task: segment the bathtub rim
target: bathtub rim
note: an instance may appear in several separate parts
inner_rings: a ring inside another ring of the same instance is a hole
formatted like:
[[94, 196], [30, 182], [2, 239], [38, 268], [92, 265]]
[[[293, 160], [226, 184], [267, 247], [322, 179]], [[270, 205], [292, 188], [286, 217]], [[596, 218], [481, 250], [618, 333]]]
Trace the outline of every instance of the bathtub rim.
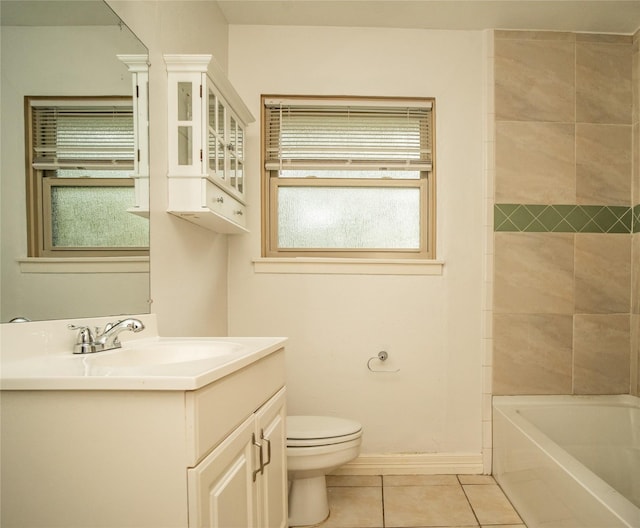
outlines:
[[[544, 453], [560, 466], [597, 501], [610, 511], [614, 515], [629, 526], [636, 526], [640, 509], [634, 504], [579, 461], [537, 427], [517, 412], [520, 407], [537, 407], [555, 405], [567, 405], [572, 406], [597, 404], [611, 406], [640, 408], [640, 397], [629, 395], [496, 395], [492, 397], [492, 407], [493, 413], [498, 412]], [[493, 444], [495, 450], [496, 444], [495, 437]]]

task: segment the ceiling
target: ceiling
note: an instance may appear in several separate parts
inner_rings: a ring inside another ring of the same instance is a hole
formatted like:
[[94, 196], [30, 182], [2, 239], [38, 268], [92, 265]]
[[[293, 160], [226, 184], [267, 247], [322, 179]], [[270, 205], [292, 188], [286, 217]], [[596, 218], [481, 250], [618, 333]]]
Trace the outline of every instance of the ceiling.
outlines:
[[217, 0], [229, 24], [254, 25], [286, 25], [409, 28], [473, 30], [492, 28], [503, 29], [548, 30], [585, 32], [633, 34], [640, 26], [640, 0], [371, 0]]
[[[547, 30], [631, 34], [640, 28], [640, 0], [217, 0], [218, 4], [229, 24], [370, 27], [475, 30], [491, 28], [509, 29]], [[118, 23], [118, 19], [102, 0], [0, 0], [0, 18], [3, 25], [109, 25]], [[175, 0], [186, 4], [194, 0]], [[201, 0], [211, 2], [216, 0]]]

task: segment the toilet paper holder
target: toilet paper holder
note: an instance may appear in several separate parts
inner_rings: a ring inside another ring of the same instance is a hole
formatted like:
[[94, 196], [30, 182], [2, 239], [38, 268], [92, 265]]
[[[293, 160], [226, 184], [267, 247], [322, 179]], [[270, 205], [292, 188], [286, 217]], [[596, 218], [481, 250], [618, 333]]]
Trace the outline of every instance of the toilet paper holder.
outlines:
[[371, 372], [375, 372], [394, 373], [399, 371], [400, 369], [393, 370], [383, 369], [374, 369], [371, 365], [372, 361], [377, 360], [381, 362], [385, 362], [388, 358], [388, 352], [383, 350], [378, 353], [377, 356], [370, 357], [367, 363], [367, 367]]

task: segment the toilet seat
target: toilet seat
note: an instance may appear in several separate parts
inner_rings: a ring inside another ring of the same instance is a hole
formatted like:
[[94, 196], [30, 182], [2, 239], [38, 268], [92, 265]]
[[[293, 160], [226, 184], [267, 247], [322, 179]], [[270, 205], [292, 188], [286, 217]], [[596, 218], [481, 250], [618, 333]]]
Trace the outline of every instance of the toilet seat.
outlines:
[[362, 428], [361, 424], [355, 421], [341, 418], [322, 416], [287, 416], [287, 447], [311, 447], [344, 443], [360, 438], [362, 432]]

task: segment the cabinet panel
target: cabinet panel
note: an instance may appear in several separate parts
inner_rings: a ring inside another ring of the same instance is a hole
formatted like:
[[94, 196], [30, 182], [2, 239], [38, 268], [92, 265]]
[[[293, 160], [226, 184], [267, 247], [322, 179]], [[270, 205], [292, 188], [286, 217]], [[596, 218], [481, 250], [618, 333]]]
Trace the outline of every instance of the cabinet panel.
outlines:
[[284, 387], [237, 428], [196, 467], [188, 470], [189, 502], [189, 527], [238, 528], [287, 528], [286, 429], [286, 391]]
[[20, 391], [2, 391], [1, 403], [2, 423], [0, 430], [2, 453], [0, 525], [4, 528], [133, 528], [184, 528], [187, 524], [187, 486], [185, 471], [184, 394], [179, 391], [108, 391], [46, 390]]
[[206, 206], [214, 212], [219, 214], [225, 217], [234, 223], [246, 228], [247, 221], [246, 216], [246, 207], [212, 183], [208, 181], [206, 183]]
[[188, 469], [189, 505], [189, 528], [251, 528], [256, 526], [255, 512], [256, 512], [253, 480], [254, 468], [254, 452], [257, 448], [254, 444], [254, 417], [252, 416], [239, 427], [203, 461], [196, 468]]
[[287, 494], [286, 445], [286, 389], [284, 388], [257, 412], [257, 425], [260, 441], [263, 447], [264, 470], [258, 482], [259, 519], [257, 524], [261, 528], [286, 528], [288, 519]]
[[284, 348], [249, 366], [226, 377], [210, 386], [194, 392], [187, 393], [186, 399], [187, 411], [187, 440], [191, 450], [189, 457], [189, 466], [193, 466], [239, 424], [247, 416], [253, 413], [272, 395], [284, 386]]

